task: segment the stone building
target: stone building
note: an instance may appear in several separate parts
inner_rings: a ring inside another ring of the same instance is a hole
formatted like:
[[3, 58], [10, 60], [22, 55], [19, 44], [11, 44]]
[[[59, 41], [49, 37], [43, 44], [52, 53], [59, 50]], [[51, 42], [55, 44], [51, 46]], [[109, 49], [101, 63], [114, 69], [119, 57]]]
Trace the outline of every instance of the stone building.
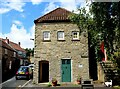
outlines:
[[[0, 66], [2, 66], [1, 69], [2, 67], [2, 72], [1, 72], [3, 76], [2, 77], [2, 82], [9, 79], [10, 78], [14, 76], [20, 66], [21, 65], [25, 65], [25, 62], [29, 60], [26, 59], [26, 52], [22, 47], [21, 49], [20, 42], [18, 44], [11, 41], [6, 37], [6, 39], [0, 38], [0, 44], [1, 42], [0, 49], [0, 62], [1, 62]], [[1, 61], [2, 59], [2, 63]]]
[[35, 25], [35, 46], [34, 50], [35, 64], [34, 77], [33, 79], [35, 83], [46, 82], [50, 82], [52, 78], [56, 78], [58, 81], [59, 82], [75, 82], [78, 77], [80, 76], [84, 79], [89, 79], [89, 64], [88, 45], [88, 36], [87, 31], [85, 32], [80, 33], [80, 31], [77, 25], [70, 22], [69, 18], [68, 17], [72, 12], [62, 8], [58, 8], [54, 10], [37, 19], [34, 21]]
[[2, 83], [3, 82], [14, 76], [16, 68], [17, 68], [15, 64], [17, 64], [16, 61], [17, 56], [17, 52], [9, 45], [1, 38], [0, 39], [0, 44], [1, 42], [0, 49], [0, 59], [1, 63], [0, 64], [2, 72], [1, 70], [2, 79]]
[[19, 41], [18, 44], [11, 41], [6, 37], [6, 39], [3, 39], [8, 45], [16, 51], [18, 56], [17, 57], [18, 61], [19, 59], [20, 61], [19, 65], [25, 65], [28, 61], [26, 57], [26, 51], [21, 47], [21, 43]]

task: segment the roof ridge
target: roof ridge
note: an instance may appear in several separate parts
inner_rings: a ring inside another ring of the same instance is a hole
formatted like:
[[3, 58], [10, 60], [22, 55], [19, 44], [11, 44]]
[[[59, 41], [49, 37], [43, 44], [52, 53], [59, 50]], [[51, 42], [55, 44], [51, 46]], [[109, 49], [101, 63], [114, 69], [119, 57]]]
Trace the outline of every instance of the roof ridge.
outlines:
[[72, 12], [64, 8], [60, 7], [58, 7], [71, 13], [72, 13]]

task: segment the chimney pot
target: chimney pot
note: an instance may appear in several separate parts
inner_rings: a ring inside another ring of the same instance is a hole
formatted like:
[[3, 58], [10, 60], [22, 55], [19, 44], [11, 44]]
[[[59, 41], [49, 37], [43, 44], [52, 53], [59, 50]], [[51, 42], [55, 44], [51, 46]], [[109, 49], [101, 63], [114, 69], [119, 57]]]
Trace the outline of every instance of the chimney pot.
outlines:
[[19, 41], [18, 43], [19, 47], [21, 44]]
[[6, 43], [9, 44], [9, 40], [6, 36]]

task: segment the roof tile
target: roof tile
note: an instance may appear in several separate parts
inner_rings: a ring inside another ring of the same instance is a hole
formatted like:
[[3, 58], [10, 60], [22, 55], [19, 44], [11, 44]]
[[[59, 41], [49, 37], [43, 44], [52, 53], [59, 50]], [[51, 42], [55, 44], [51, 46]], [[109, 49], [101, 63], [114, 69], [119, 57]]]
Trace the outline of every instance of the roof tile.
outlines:
[[14, 51], [14, 49], [9, 46], [1, 37], [0, 40], [1, 45], [0, 46], [2, 46], [3, 47]]
[[[9, 45], [16, 50], [24, 52], [27, 52], [17, 44], [13, 42], [9, 41]], [[7, 39], [3, 39], [3, 40], [5, 43]]]
[[39, 23], [50, 22], [63, 21], [70, 21], [68, 17], [71, 13], [72, 14], [73, 13], [65, 9], [61, 8], [58, 8], [42, 16], [34, 21], [35, 23]]
[[10, 43], [9, 44], [15, 49], [19, 51], [25, 52], [26, 51], [17, 44], [10, 41]]

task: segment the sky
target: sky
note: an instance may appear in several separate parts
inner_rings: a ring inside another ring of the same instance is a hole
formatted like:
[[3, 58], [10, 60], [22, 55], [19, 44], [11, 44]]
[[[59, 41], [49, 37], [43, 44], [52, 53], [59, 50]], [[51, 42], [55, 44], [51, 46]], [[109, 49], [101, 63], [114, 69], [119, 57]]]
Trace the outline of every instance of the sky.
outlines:
[[29, 39], [34, 39], [34, 35], [35, 27], [34, 20], [57, 8], [60, 7], [64, 8], [70, 11], [76, 11], [78, 6], [82, 7], [86, 5], [86, 4], [85, 0], [1, 0], [0, 3], [0, 38], [4, 38], [5, 39], [6, 37], [11, 41], [16, 43], [21, 42], [21, 47], [24, 48], [34, 48], [34, 41]]

